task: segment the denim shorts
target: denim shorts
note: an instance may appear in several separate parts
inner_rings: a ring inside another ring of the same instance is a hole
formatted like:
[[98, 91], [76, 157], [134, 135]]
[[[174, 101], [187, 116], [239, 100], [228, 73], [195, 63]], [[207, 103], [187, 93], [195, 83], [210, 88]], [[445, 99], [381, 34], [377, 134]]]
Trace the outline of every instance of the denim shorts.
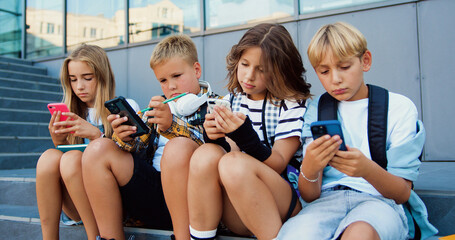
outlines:
[[122, 199], [122, 203], [126, 218], [135, 222], [139, 222], [144, 227], [170, 230], [172, 228], [172, 224], [169, 211], [165, 202], [161, 180], [161, 173], [158, 171], [149, 163], [144, 158], [144, 154], [132, 154], [134, 161], [134, 168], [133, 175], [129, 182], [125, 186], [120, 187], [120, 191]]
[[408, 235], [408, 229], [407, 220], [402, 205], [395, 204], [394, 200], [388, 199], [381, 196], [375, 196], [347, 188], [338, 189], [331, 188], [322, 191], [320, 197], [314, 201], [305, 205], [298, 215], [288, 220], [283, 226], [278, 235], [277, 239], [283, 240], [294, 239], [337, 239], [349, 225], [355, 222], [362, 221], [366, 222], [372, 226], [377, 232], [381, 240], [396, 240], [407, 239]]

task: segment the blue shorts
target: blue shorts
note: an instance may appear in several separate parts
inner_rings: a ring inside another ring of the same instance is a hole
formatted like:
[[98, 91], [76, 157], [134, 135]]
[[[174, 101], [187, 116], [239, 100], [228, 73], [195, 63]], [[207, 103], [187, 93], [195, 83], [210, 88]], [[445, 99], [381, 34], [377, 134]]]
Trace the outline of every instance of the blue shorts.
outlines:
[[283, 226], [278, 235], [277, 239], [283, 240], [290, 239], [337, 239], [349, 225], [355, 222], [362, 221], [366, 222], [372, 226], [377, 232], [381, 240], [396, 240], [407, 239], [408, 233], [407, 219], [402, 206], [395, 203], [394, 200], [388, 199], [381, 196], [374, 196], [354, 190], [336, 190], [332, 188], [322, 191], [320, 198], [314, 201], [305, 205], [298, 215], [288, 220]]
[[134, 168], [133, 175], [129, 182], [125, 186], [120, 187], [123, 209], [127, 218], [136, 222], [139, 221], [141, 226], [151, 228], [165, 229], [168, 230], [172, 229], [172, 224], [170, 215], [164, 198], [162, 185], [161, 182], [161, 173], [154, 168], [151, 163], [147, 162], [145, 154], [139, 154], [133, 153], [132, 156], [134, 160]]

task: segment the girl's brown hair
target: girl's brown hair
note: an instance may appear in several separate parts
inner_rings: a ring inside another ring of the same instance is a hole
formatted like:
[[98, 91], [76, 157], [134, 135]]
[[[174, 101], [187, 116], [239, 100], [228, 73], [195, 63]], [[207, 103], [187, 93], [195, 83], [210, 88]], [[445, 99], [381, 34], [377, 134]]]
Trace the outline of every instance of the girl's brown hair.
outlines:
[[[107, 116], [111, 113], [104, 107], [104, 102], [115, 97], [115, 81], [112, 69], [108, 58], [105, 51], [100, 47], [93, 45], [86, 45], [84, 44], [73, 51], [64, 61], [61, 70], [60, 78], [63, 89], [64, 96], [63, 97], [64, 102], [68, 107], [70, 111], [85, 119], [86, 119], [88, 111], [87, 105], [78, 98], [72, 89], [68, 69], [68, 63], [71, 61], [81, 61], [86, 63], [92, 70], [97, 82], [96, 96], [94, 108], [95, 108], [95, 121], [99, 121], [101, 119], [104, 129], [104, 133], [107, 137], [111, 137], [113, 132], [111, 125], [107, 120]], [[69, 134], [68, 139], [70, 144], [76, 144], [83, 143], [83, 139]]]
[[278, 100], [291, 99], [295, 100], [302, 99], [306, 99], [310, 97], [310, 90], [311, 85], [305, 81], [305, 69], [299, 51], [295, 46], [289, 33], [282, 25], [276, 24], [263, 23], [255, 26], [247, 31], [240, 40], [238, 44], [234, 45], [231, 50], [226, 59], [228, 73], [227, 77], [229, 81], [227, 87], [230, 93], [242, 92], [237, 76], [237, 72], [239, 61], [244, 51], [252, 47], [260, 47], [262, 51], [262, 62], [266, 79], [266, 89], [271, 94], [267, 94], [267, 98]]

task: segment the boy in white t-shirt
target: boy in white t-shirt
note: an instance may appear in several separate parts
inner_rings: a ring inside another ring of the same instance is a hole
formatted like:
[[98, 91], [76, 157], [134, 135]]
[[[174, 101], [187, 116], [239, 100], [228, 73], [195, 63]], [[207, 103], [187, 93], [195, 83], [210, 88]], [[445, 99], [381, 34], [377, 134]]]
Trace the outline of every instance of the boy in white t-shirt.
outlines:
[[[299, 178], [299, 189], [302, 199], [307, 203], [299, 214], [285, 223], [279, 234], [277, 239], [408, 239], [408, 221], [402, 205], [415, 195], [412, 191], [412, 182], [416, 180], [420, 163], [418, 158], [422, 150], [425, 136], [423, 127], [417, 118], [418, 114], [415, 105], [407, 98], [399, 94], [389, 93], [386, 147], [388, 165], [384, 168], [371, 159], [368, 134], [368, 121], [369, 89], [364, 80], [364, 73], [370, 70], [373, 55], [367, 48], [367, 43], [362, 33], [347, 23], [336, 23], [323, 26], [312, 39], [308, 48], [308, 57], [318, 77], [328, 94], [338, 101], [338, 119], [341, 123], [347, 151], [338, 151], [342, 139], [337, 135], [332, 137], [325, 135], [307, 144]], [[317, 120], [319, 98], [311, 102], [304, 117], [305, 121], [302, 136], [311, 140], [310, 124]], [[422, 228], [433, 227], [426, 221]], [[420, 131], [416, 128], [419, 123]]]

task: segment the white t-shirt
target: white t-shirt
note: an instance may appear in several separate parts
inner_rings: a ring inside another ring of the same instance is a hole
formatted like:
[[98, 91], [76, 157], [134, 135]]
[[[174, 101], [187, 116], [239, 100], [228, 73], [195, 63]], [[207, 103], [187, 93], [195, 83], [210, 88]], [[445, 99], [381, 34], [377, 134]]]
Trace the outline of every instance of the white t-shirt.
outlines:
[[[417, 110], [413, 102], [405, 96], [395, 93], [389, 92], [389, 100], [388, 117], [387, 134], [386, 149], [390, 149], [403, 142], [407, 141], [415, 136], [416, 132], [416, 125], [418, 114]], [[368, 115], [368, 98], [355, 101], [343, 101], [338, 104], [338, 114], [346, 144], [351, 147], [358, 148], [367, 158], [371, 159], [369, 146], [367, 129]], [[362, 178], [345, 176], [337, 181], [333, 181], [323, 185], [322, 189], [329, 188], [338, 185], [345, 185], [357, 190], [375, 195], [381, 195], [374, 187]], [[336, 169], [329, 167], [324, 170], [324, 176], [329, 176], [333, 170], [340, 174]]]

